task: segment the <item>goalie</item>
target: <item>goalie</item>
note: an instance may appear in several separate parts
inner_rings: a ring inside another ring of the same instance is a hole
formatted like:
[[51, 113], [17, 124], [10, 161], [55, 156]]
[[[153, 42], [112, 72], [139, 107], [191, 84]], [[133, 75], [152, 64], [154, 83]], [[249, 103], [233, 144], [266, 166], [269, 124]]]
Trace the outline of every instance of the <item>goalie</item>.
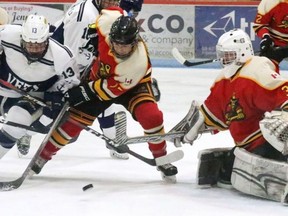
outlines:
[[210, 94], [199, 108], [196, 123], [191, 122], [191, 127], [181, 142], [192, 144], [204, 127], [221, 131], [229, 130], [236, 146], [232, 148], [220, 148], [203, 150], [199, 152], [198, 177], [198, 185], [209, 185], [232, 186], [242, 192], [271, 200], [287, 202], [287, 192], [288, 166], [287, 162], [288, 146], [288, 113], [285, 109], [288, 105], [288, 81], [277, 73], [279, 62], [286, 56], [283, 50], [270, 49], [271, 58], [254, 56], [251, 40], [245, 32], [239, 29], [235, 29], [223, 34], [219, 39], [216, 47], [217, 55], [223, 67], [212, 87]]

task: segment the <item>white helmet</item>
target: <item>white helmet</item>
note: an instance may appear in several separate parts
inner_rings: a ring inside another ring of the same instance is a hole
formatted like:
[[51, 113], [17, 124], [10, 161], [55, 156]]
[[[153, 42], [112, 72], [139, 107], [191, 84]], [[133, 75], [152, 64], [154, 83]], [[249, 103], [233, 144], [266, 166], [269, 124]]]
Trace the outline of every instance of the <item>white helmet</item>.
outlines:
[[49, 36], [49, 25], [46, 18], [44, 16], [34, 15], [32, 14], [27, 17], [22, 26], [22, 39], [26, 42], [37, 43], [41, 43], [47, 40]]
[[0, 7], [0, 25], [4, 25], [9, 23], [9, 16], [6, 10]]
[[46, 53], [48, 48], [49, 36], [49, 25], [46, 18], [44, 16], [34, 15], [29, 15], [24, 22], [22, 26], [22, 34], [21, 47], [23, 48], [24, 54], [30, 62], [31, 61], [36, 61], [42, 58]]
[[240, 29], [235, 29], [229, 31], [225, 33], [220, 37], [216, 46], [217, 58], [221, 60], [220, 61], [223, 67], [225, 67], [233, 64], [237, 66], [241, 66], [242, 65], [254, 55], [254, 53], [252, 45], [250, 38], [247, 33]]

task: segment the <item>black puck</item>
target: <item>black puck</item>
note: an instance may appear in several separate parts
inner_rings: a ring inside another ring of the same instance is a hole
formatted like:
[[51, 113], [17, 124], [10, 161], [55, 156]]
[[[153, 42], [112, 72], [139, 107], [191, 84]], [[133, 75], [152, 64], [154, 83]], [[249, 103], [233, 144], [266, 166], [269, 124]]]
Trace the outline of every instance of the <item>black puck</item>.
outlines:
[[85, 186], [81, 189], [84, 191], [85, 191], [89, 189], [93, 188], [93, 184], [89, 184]]

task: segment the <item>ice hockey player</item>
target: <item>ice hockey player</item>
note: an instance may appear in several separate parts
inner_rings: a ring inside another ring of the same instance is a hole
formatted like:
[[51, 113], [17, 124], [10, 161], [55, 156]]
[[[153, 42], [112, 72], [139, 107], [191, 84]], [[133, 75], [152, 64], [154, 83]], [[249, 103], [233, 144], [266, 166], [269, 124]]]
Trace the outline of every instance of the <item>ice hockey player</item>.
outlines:
[[[89, 77], [89, 72], [93, 61], [98, 52], [97, 49], [97, 33], [90, 27], [92, 23], [94, 23], [100, 11], [104, 8], [109, 7], [118, 6], [120, 0], [86, 0], [82, 1], [79, 1], [73, 4], [66, 13], [61, 24], [57, 27], [55, 31], [51, 37], [61, 43], [69, 47], [77, 57], [76, 59], [79, 69], [81, 75]], [[115, 107], [112, 106], [99, 115], [97, 119], [104, 134], [113, 140], [115, 137], [115, 130], [114, 123]], [[112, 158], [121, 159], [129, 159], [129, 155], [126, 153], [119, 153], [113, 149], [109, 149], [110, 155]]]
[[[91, 125], [101, 112], [114, 103], [123, 105], [132, 115], [134, 119], [140, 123], [144, 130], [145, 134], [164, 134], [163, 115], [159, 109], [152, 92], [151, 87], [151, 74], [152, 70], [147, 49], [139, 34], [139, 27], [136, 20], [131, 17], [122, 15], [125, 13], [120, 7], [108, 10], [104, 8], [96, 22], [97, 30], [99, 38], [99, 55], [92, 69], [94, 75], [94, 79], [87, 83], [83, 83], [78, 87], [74, 88], [67, 92], [66, 96], [71, 108], [69, 113], [71, 118], [86, 125]], [[39, 173], [44, 165], [54, 154], [68, 143], [70, 139], [78, 135], [82, 130], [81, 126], [70, 123], [69, 119], [56, 129], [57, 133], [51, 137], [32, 168], [35, 173]], [[176, 181], [177, 168], [170, 163], [157, 167], [161, 172], [162, 177], [166, 180], [174, 182]], [[149, 143], [149, 148], [155, 158], [166, 155], [167, 153], [165, 140], [161, 140], [156, 143]]]
[[[80, 72], [88, 69], [98, 52], [97, 38], [98, 38], [96, 30], [91, 24], [95, 23], [96, 18], [101, 10], [108, 7], [118, 6], [120, 0], [86, 0], [84, 1], [80, 1], [72, 5], [65, 15], [63, 20], [60, 25], [53, 34], [52, 38], [71, 48], [76, 55]], [[105, 135], [112, 139], [115, 138], [114, 115], [116, 110], [114, 106], [111, 106], [97, 117], [98, 121], [102, 130]], [[141, 9], [143, 1], [141, 2], [122, 0], [126, 2], [123, 6], [125, 10], [135, 8]], [[121, 159], [128, 159], [129, 155], [126, 153], [121, 153], [109, 148], [110, 155], [112, 158]], [[152, 87], [154, 91], [155, 98], [160, 99], [160, 92], [157, 80], [153, 79], [154, 84]]]
[[288, 27], [287, 29], [288, 21], [287, 15], [288, 5], [288, 1], [280, 0], [263, 0], [259, 3], [257, 13], [255, 17], [254, 24], [253, 28], [257, 36], [261, 39], [260, 46], [260, 55], [265, 55], [269, 53], [268, 51], [269, 47], [282, 47], [288, 45]]
[[[15, 91], [5, 88], [5, 86], [0, 86], [1, 114], [7, 122], [14, 122], [26, 126], [30, 126], [40, 118], [40, 122], [45, 126], [49, 125], [57, 114], [57, 110], [61, 109], [63, 95], [68, 89], [77, 85], [80, 83], [77, 74], [76, 62], [71, 51], [66, 47], [49, 38], [49, 26], [47, 20], [44, 16], [33, 15], [29, 15], [22, 25], [5, 25], [0, 34], [0, 48], [1, 52], [0, 59], [1, 62], [0, 67], [1, 74], [0, 79], [9, 83], [21, 90], [29, 93], [34, 96], [41, 98], [45, 101], [50, 101], [52, 104], [53, 112], [48, 108], [43, 108]], [[16, 141], [26, 134], [27, 130], [19, 127], [13, 127], [5, 122], [0, 132], [0, 159], [15, 145]]]
[[[208, 185], [231, 186], [244, 193], [279, 201], [285, 199], [284, 193], [286, 184], [288, 180], [287, 170], [288, 166], [287, 162], [288, 114], [287, 110], [288, 104], [288, 81], [275, 72], [276, 68], [275, 62], [265, 57], [254, 56], [251, 41], [248, 35], [240, 29], [235, 29], [223, 34], [219, 39], [216, 48], [217, 55], [223, 67], [211, 88], [210, 94], [205, 100], [196, 113], [191, 129], [183, 138], [184, 143], [192, 143], [197, 137], [199, 132], [205, 128], [216, 129], [220, 131], [229, 130], [236, 146], [232, 148], [221, 148], [202, 150], [199, 154], [198, 185]], [[288, 51], [282, 52], [275, 51], [273, 60], [279, 62], [288, 55]]]

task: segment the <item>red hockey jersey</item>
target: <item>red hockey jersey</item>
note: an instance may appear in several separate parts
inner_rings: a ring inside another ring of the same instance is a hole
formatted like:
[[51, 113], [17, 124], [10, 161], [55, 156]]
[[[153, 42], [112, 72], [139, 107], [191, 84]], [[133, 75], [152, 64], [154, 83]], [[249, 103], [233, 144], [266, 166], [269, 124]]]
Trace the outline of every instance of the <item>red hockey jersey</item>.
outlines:
[[288, 81], [275, 72], [275, 66], [267, 57], [261, 57], [255, 56], [240, 68], [232, 78], [225, 78], [223, 71], [220, 74], [211, 88], [210, 94], [201, 107], [201, 110], [205, 117], [205, 123], [209, 126], [213, 126], [220, 130], [229, 130], [237, 146], [243, 146], [248, 144], [252, 144], [246, 147], [251, 150], [257, 146], [265, 142], [259, 127], [259, 121], [262, 120], [266, 111], [271, 111], [277, 108], [286, 108], [288, 104]]
[[91, 78], [94, 80], [92, 87], [100, 98], [103, 100], [109, 100], [117, 97], [121, 95], [137, 85], [138, 83], [151, 81], [151, 65], [146, 46], [143, 41], [139, 41], [136, 45], [134, 52], [128, 58], [122, 59], [116, 57], [111, 50], [109, 36], [110, 29], [115, 20], [125, 12], [120, 8], [111, 8], [109, 9], [103, 9], [96, 22], [96, 26], [99, 38], [98, 48], [99, 56], [93, 66]]
[[275, 46], [284, 46], [288, 44], [288, 12], [287, 14], [288, 8], [288, 0], [262, 0], [258, 6], [258, 11], [254, 21], [254, 25], [253, 28], [256, 33], [258, 37], [262, 38], [265, 33], [270, 35], [274, 42]]

